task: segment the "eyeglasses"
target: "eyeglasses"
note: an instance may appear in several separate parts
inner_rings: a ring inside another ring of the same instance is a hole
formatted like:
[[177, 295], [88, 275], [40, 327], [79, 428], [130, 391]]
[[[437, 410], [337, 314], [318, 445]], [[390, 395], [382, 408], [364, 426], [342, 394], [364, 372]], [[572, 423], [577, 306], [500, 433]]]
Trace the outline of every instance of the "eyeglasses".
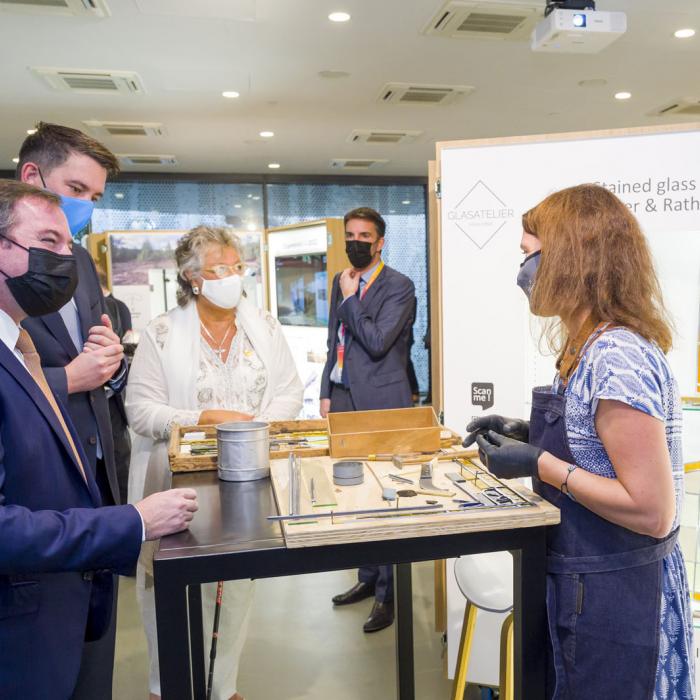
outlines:
[[211, 268], [204, 269], [203, 271], [214, 275], [216, 278], [221, 279], [235, 274], [240, 275], [244, 274], [246, 267], [244, 263], [240, 262], [234, 265], [217, 265]]

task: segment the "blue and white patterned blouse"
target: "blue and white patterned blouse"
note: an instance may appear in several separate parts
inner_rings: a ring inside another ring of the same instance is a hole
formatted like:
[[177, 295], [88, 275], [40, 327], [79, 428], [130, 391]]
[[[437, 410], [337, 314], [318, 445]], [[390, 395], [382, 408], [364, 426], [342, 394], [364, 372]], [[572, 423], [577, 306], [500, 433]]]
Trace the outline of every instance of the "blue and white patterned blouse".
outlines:
[[[678, 387], [664, 354], [658, 346], [626, 328], [616, 328], [606, 332], [591, 342], [579, 365], [571, 377], [566, 392], [566, 422], [569, 445], [577, 465], [592, 473], [609, 478], [616, 478], [615, 470], [595, 429], [595, 415], [599, 400], [615, 400], [626, 404], [664, 422], [673, 475], [676, 503], [675, 529], [680, 522], [684, 475], [681, 447], [682, 414]], [[679, 543], [664, 560], [664, 572], [660, 619], [660, 643], [654, 700], [691, 700], [695, 699], [692, 614], [685, 566]], [[554, 390], [560, 385], [556, 380]]]

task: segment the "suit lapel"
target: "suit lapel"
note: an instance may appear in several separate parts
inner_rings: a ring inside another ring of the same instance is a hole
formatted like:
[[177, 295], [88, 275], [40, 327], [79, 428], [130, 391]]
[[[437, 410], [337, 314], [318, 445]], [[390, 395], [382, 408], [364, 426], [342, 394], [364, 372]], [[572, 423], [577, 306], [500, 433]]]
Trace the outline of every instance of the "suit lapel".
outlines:
[[50, 332], [63, 347], [72, 359], [77, 356], [78, 350], [75, 346], [70, 336], [63, 320], [58, 312], [39, 317]]
[[[82, 482], [85, 483], [79, 466], [75, 459], [73, 451], [55, 413], [43, 393], [30, 374], [14, 354], [7, 347], [4, 343], [0, 341], [0, 363], [10, 374], [29, 396], [47, 421], [63, 446]], [[86, 484], [94, 500], [95, 494], [90, 484]], [[74, 436], [77, 448], [80, 440]], [[90, 467], [85, 465], [86, 477]]]

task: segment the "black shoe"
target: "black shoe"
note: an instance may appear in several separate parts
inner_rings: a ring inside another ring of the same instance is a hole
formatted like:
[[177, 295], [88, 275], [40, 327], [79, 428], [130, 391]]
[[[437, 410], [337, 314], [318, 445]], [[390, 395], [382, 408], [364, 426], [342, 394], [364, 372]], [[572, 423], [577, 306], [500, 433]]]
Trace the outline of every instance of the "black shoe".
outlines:
[[373, 596], [375, 590], [373, 585], [367, 583], [359, 582], [344, 593], [336, 595], [332, 599], [333, 605], [338, 606], [352, 604]]
[[370, 614], [363, 626], [363, 631], [366, 633], [376, 632], [390, 626], [393, 622], [394, 618], [394, 606], [393, 601], [388, 603], [383, 603], [375, 601], [374, 605]]

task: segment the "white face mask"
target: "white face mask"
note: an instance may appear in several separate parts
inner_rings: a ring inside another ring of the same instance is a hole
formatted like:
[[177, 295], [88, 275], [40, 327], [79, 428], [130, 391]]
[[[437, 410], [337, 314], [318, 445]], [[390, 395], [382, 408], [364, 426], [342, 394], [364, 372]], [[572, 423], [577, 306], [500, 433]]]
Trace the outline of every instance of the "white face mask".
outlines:
[[231, 309], [236, 307], [239, 303], [242, 292], [242, 276], [235, 274], [224, 278], [212, 280], [204, 279], [202, 284], [201, 291], [202, 295], [215, 305], [224, 309]]

